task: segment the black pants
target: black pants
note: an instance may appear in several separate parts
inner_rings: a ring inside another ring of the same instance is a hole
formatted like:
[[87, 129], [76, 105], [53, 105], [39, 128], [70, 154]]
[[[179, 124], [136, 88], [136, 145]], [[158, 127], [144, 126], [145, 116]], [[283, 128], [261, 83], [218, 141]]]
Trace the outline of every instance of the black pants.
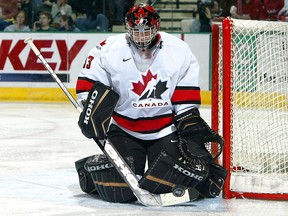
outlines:
[[159, 154], [163, 150], [172, 157], [177, 159], [181, 157], [178, 148], [178, 140], [177, 133], [171, 134], [159, 139], [151, 140], [144, 140], [138, 139], [128, 134], [121, 129], [117, 126], [112, 124], [109, 129], [108, 138], [111, 143], [116, 149], [122, 157], [127, 157], [132, 156], [134, 160], [135, 170], [135, 175], [143, 175], [145, 170], [146, 158], [148, 159], [148, 166], [150, 166], [154, 160]]

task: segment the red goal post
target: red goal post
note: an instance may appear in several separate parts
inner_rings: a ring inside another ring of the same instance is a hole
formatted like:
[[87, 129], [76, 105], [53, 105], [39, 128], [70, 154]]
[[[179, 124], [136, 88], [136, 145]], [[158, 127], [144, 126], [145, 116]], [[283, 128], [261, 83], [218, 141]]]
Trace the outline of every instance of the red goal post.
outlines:
[[223, 136], [225, 143], [222, 165], [228, 170], [228, 176], [224, 186], [223, 198], [252, 198], [288, 200], [288, 194], [288, 23], [263, 21], [241, 20], [226, 18], [222, 20], [213, 20], [212, 26], [212, 128], [217, 131]]

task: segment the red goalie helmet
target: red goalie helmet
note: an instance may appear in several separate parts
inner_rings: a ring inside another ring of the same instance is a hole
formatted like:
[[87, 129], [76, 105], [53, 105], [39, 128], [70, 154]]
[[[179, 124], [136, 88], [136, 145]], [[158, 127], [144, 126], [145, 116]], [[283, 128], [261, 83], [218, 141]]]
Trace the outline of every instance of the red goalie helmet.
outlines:
[[126, 15], [125, 19], [126, 27], [128, 31], [129, 36], [132, 42], [139, 48], [144, 49], [148, 48], [151, 43], [157, 34], [159, 29], [160, 29], [160, 17], [157, 12], [156, 12], [152, 6], [145, 4], [137, 4], [139, 5], [134, 5], [128, 12]]

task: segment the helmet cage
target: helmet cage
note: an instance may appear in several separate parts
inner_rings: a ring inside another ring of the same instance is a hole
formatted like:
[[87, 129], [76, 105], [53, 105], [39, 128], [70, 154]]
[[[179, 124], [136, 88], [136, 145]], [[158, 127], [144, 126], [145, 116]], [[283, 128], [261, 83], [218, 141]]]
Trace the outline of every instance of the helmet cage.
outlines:
[[128, 27], [128, 33], [131, 39], [135, 45], [139, 48], [145, 49], [146, 48], [151, 44], [155, 36], [157, 35], [158, 31], [156, 27], [139, 27], [132, 28]]
[[130, 39], [135, 45], [138, 48], [144, 49], [148, 48], [157, 34], [160, 27], [160, 18], [158, 14], [151, 6], [144, 4], [138, 4], [140, 5], [136, 5], [129, 10], [126, 16], [125, 23], [126, 21], [126, 28], [127, 28]]

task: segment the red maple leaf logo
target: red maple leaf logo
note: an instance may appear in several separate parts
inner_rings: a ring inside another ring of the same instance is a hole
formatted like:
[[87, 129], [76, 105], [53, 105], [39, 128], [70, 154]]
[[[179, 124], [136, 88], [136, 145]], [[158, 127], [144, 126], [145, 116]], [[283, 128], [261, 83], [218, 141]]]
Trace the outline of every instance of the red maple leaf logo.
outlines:
[[147, 76], [143, 75], [142, 76], [143, 84], [140, 79], [137, 83], [133, 82], [132, 81], [133, 88], [132, 90], [137, 94], [140, 96], [145, 89], [149, 81], [151, 81], [152, 78], [157, 79], [157, 73], [156, 75], [152, 75], [151, 71], [149, 69], [146, 75]]
[[139, 22], [143, 22], [144, 17], [147, 17], [148, 16], [148, 12], [145, 12], [143, 8], [139, 8], [139, 9], [135, 14], [134, 12], [135, 20], [136, 25], [143, 24], [141, 23]]
[[106, 40], [105, 40], [101, 42], [100, 45], [100, 46], [104, 46], [106, 44]]

